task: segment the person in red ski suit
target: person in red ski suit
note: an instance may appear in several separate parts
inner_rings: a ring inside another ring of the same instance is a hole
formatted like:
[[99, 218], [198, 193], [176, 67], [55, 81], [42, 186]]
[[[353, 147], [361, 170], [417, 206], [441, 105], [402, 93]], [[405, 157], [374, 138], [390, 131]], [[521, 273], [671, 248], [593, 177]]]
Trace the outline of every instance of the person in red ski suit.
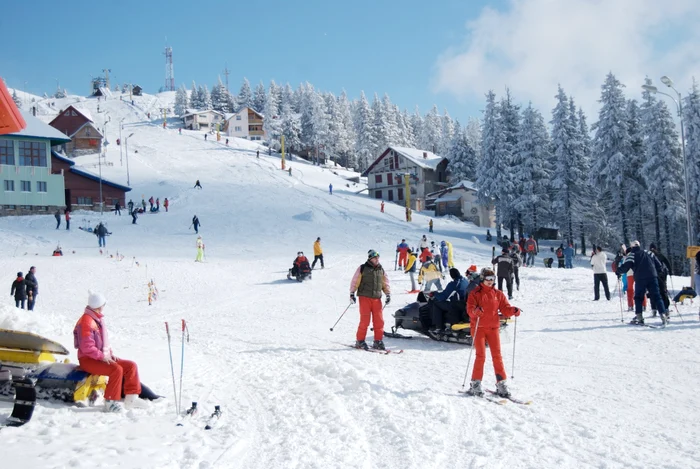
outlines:
[[409, 246], [403, 238], [400, 244], [397, 245], [397, 252], [399, 253], [398, 258], [398, 267], [405, 267], [407, 263]]
[[520, 316], [520, 310], [510, 305], [503, 292], [494, 288], [495, 274], [490, 268], [484, 268], [481, 273], [482, 277], [481, 284], [474, 289], [468, 296], [467, 303], [467, 312], [470, 318], [470, 322], [474, 330], [473, 345], [476, 351], [476, 358], [470, 384], [469, 394], [483, 396], [481, 385], [486, 354], [486, 342], [489, 345], [497, 381], [497, 394], [502, 397], [510, 397], [506, 382], [506, 373], [502, 358], [499, 332], [500, 328], [499, 310], [505, 317]]
[[122, 410], [120, 402], [123, 387], [125, 397], [124, 404], [125, 408], [140, 408], [147, 407], [145, 401], [140, 400], [141, 387], [136, 362], [115, 357], [110, 346], [103, 313], [106, 303], [106, 299], [102, 294], [90, 292], [88, 302], [83, 314], [76, 324], [73, 332], [74, 336], [74, 345], [78, 350], [78, 359], [80, 368], [90, 374], [108, 376], [108, 383], [105, 392], [105, 412], [118, 412]]

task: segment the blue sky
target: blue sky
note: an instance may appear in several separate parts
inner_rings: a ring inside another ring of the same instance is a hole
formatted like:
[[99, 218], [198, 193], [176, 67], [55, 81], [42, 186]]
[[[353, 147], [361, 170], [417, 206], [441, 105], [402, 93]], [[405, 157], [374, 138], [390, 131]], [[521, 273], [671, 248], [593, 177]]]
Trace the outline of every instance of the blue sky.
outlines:
[[[183, 83], [189, 88], [192, 80], [211, 86], [228, 64], [230, 88], [236, 92], [245, 76], [254, 85], [261, 80], [267, 85], [272, 78], [279, 84], [288, 82], [295, 88], [304, 80], [318, 88], [339, 94], [343, 88], [353, 98], [363, 89], [370, 99], [373, 93], [388, 93], [395, 103], [412, 111], [417, 104], [424, 114], [434, 103], [463, 120], [478, 109], [468, 104], [457, 104], [451, 93], [434, 93], [431, 83], [437, 56], [463, 36], [465, 22], [478, 14], [483, 1], [446, 0], [440, 2], [440, 9], [431, 2], [412, 0], [403, 1], [355, 0], [351, 2], [299, 1], [236, 2], [228, 1], [191, 2], [179, 1], [72, 2], [68, 3], [41, 0], [32, 2], [13, 1], [9, 7], [5, 5], [0, 25], [4, 33], [21, 39], [0, 55], [0, 72], [10, 87], [24, 88], [33, 93], [53, 92], [57, 80], [72, 93], [88, 94], [90, 77], [110, 67], [113, 82], [137, 82], [148, 92], [155, 92], [164, 82], [165, 72], [163, 51], [167, 40], [173, 49], [176, 87]], [[30, 18], [32, 34], [21, 19]]]
[[245, 76], [253, 85], [273, 79], [279, 84], [309, 81], [318, 89], [339, 94], [344, 88], [355, 99], [363, 89], [370, 99], [374, 93], [388, 93], [394, 103], [412, 112], [417, 104], [423, 114], [435, 103], [464, 124], [469, 116], [481, 116], [485, 93], [492, 88], [499, 97], [508, 86], [515, 100], [525, 105], [530, 100], [549, 119], [558, 85], [575, 98], [594, 122], [597, 116], [600, 86], [610, 70], [627, 86], [627, 96], [639, 98], [646, 74], [657, 82], [660, 75], [670, 75], [683, 93], [690, 88], [700, 60], [700, 11], [695, 0], [669, 0], [660, 9], [656, 0], [586, 0], [566, 1], [538, 0], [459, 0], [421, 1], [355, 0], [351, 2], [307, 1], [228, 2], [220, 1], [197, 2], [148, 0], [99, 3], [79, 0], [70, 2], [9, 0], [0, 17], [0, 31], [13, 39], [0, 55], [0, 74], [10, 86], [38, 94], [55, 91], [57, 78], [70, 93], [88, 94], [90, 78], [101, 73], [102, 68], [111, 68], [113, 83], [136, 82], [153, 94], [165, 82], [164, 50], [166, 41], [173, 49], [176, 86], [193, 83], [212, 85], [228, 64], [231, 91], [236, 92]]

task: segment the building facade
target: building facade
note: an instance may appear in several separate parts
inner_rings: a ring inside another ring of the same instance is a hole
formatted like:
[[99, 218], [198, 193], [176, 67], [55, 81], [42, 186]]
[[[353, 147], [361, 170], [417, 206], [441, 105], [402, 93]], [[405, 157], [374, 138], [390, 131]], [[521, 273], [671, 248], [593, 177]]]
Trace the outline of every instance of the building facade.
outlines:
[[51, 146], [61, 145], [71, 141], [67, 136], [28, 113], [20, 112], [27, 125], [23, 130], [12, 134], [0, 135], [0, 178], [4, 184], [0, 195], [0, 205], [3, 215], [18, 215], [47, 212], [65, 206], [65, 188], [63, 174], [54, 172], [51, 163]]
[[426, 197], [428, 207], [434, 206], [436, 216], [452, 215], [465, 221], [474, 223], [476, 226], [490, 228], [495, 227], [495, 210], [492, 205], [484, 205], [478, 202], [477, 197], [477, 189], [471, 181], [464, 180], [459, 183], [441, 191], [431, 194]]
[[224, 126], [224, 131], [227, 136], [242, 138], [255, 141], [263, 140], [265, 136], [263, 129], [263, 124], [264, 120], [263, 115], [248, 107], [244, 107], [236, 113], [227, 115], [226, 122]]
[[362, 173], [362, 177], [367, 177], [369, 197], [404, 204], [406, 197], [405, 191], [406, 185], [404, 180], [408, 174], [411, 206], [412, 210], [423, 210], [425, 206], [425, 198], [427, 194], [447, 187], [447, 159], [436, 155], [431, 152], [409, 148], [390, 146]]
[[191, 130], [216, 130], [217, 125], [223, 125], [224, 121], [224, 114], [214, 110], [205, 110], [201, 111], [190, 109], [189, 108], [182, 117], [185, 128]]
[[66, 109], [61, 111], [49, 124], [69, 137], [70, 141], [64, 144], [61, 149], [63, 153], [74, 156], [82, 154], [98, 153], [102, 150], [103, 136], [94, 123], [91, 114], [86, 110], [70, 106]]

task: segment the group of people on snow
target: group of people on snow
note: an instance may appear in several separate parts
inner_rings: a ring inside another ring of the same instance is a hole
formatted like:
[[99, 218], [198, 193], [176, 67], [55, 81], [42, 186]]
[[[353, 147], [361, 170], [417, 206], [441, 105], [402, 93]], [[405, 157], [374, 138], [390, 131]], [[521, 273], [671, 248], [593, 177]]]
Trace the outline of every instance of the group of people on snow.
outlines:
[[38, 295], [38, 282], [35, 275], [36, 271], [36, 267], [32, 266], [26, 276], [23, 276], [23, 272], [17, 272], [17, 277], [13, 282], [11, 288], [11, 294], [14, 298], [16, 307], [21, 309], [25, 309], [25, 301], [26, 301], [27, 310], [33, 310], [35, 305], [36, 299]]

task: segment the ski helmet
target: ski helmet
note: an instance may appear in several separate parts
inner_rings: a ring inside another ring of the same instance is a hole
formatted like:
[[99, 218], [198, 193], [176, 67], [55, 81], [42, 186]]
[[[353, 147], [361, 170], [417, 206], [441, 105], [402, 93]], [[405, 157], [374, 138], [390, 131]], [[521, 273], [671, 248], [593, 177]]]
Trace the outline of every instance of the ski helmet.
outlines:
[[373, 249], [370, 249], [368, 252], [368, 260], [373, 258], [375, 257], [379, 257], [379, 253]]

